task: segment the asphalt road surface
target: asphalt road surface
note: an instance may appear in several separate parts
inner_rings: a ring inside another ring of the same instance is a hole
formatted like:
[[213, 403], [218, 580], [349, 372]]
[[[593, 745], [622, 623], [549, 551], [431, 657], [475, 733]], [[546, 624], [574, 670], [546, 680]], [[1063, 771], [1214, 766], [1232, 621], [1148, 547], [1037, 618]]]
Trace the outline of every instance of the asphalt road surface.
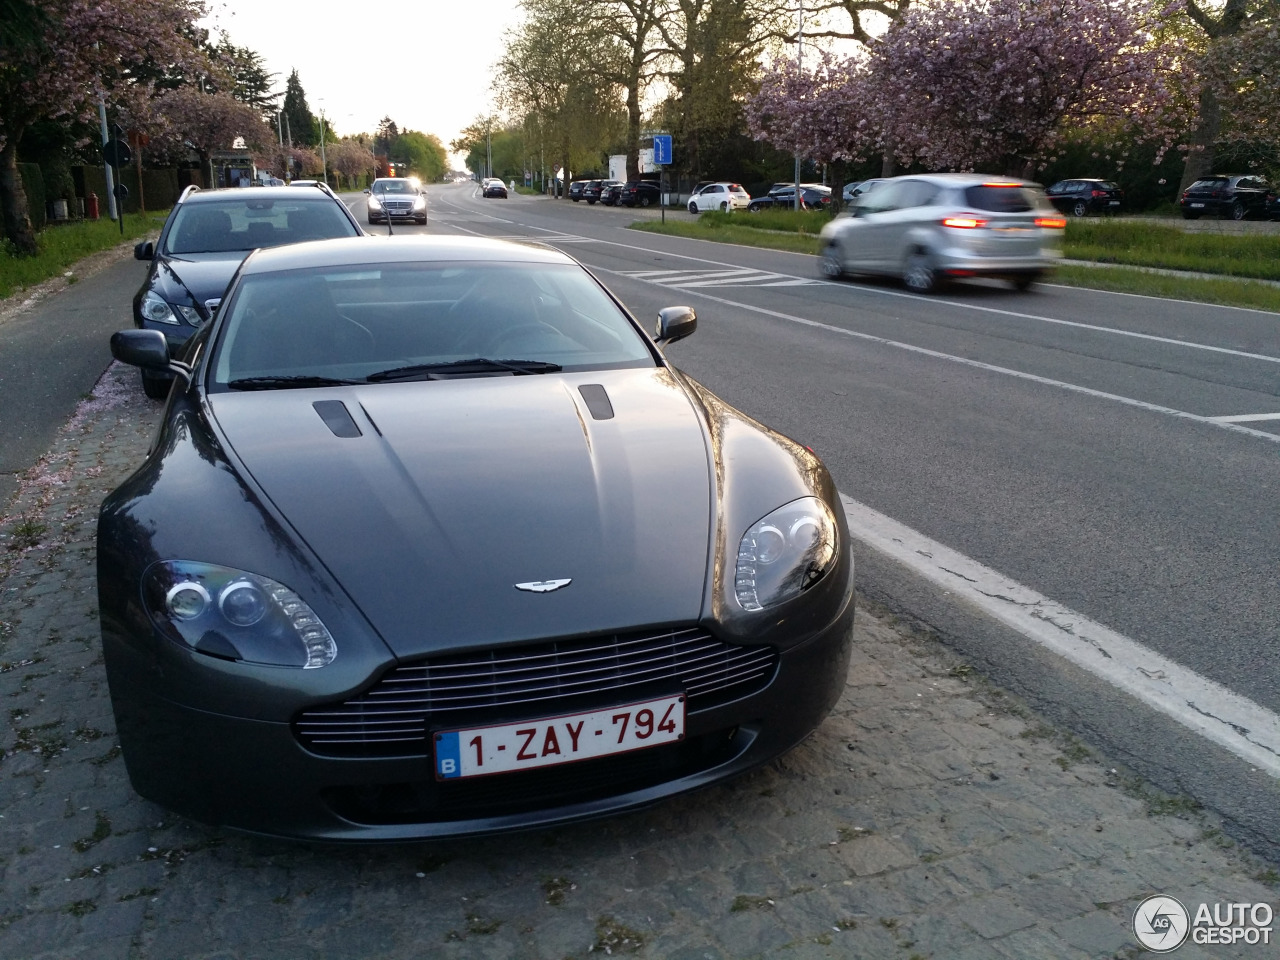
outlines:
[[[688, 302], [699, 312], [699, 332], [668, 350], [675, 363], [747, 413], [815, 448], [828, 464], [843, 493], [1258, 704], [1280, 713], [1280, 609], [1273, 601], [1280, 565], [1277, 459], [1280, 454], [1280, 317], [1269, 313], [1044, 285], [1022, 294], [996, 282], [958, 285], [939, 295], [917, 296], [892, 283], [823, 281], [810, 257], [649, 234], [624, 228], [644, 212], [529, 197], [484, 200], [472, 184], [432, 188], [429, 227], [395, 229], [536, 240], [562, 249], [586, 263], [647, 325], [662, 306]], [[904, 613], [924, 619], [991, 675], [1163, 782], [1270, 830], [1272, 778], [1248, 781], [1252, 769], [1231, 764], [1189, 734], [1034, 655], [966, 609], [945, 611], [904, 571], [869, 557], [859, 570], [860, 589]]]

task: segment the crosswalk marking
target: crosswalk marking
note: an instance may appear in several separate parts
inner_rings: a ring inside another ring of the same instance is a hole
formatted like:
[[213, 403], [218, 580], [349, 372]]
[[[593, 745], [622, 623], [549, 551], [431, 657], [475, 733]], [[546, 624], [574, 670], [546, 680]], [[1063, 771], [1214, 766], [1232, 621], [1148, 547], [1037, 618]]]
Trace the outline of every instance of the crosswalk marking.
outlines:
[[619, 271], [620, 275], [671, 287], [688, 288], [731, 286], [767, 286], [771, 287], [811, 285], [820, 284], [822, 280], [801, 278], [748, 268], [716, 271], [696, 270], [663, 270]]

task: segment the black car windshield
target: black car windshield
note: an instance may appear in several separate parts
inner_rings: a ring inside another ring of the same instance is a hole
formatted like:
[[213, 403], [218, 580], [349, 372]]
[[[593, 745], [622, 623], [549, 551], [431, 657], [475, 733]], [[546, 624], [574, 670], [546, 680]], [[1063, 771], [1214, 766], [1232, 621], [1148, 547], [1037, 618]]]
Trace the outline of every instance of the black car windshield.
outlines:
[[530, 373], [652, 366], [657, 362], [648, 342], [591, 276], [575, 264], [467, 262], [419, 262], [302, 269], [243, 276], [226, 307], [226, 318], [212, 361], [212, 383], [220, 386], [247, 381], [269, 388], [324, 385], [315, 378], [326, 378], [337, 383], [412, 379], [435, 380], [469, 376], [510, 376]]
[[400, 179], [382, 180], [377, 181], [373, 184], [372, 191], [376, 193], [399, 194], [413, 195], [417, 193], [416, 189], [409, 181]]
[[173, 255], [242, 251], [312, 240], [357, 236], [359, 231], [331, 199], [302, 197], [276, 198], [262, 196], [262, 192], [250, 190], [233, 199], [183, 203], [176, 212], [165, 239], [165, 252]]

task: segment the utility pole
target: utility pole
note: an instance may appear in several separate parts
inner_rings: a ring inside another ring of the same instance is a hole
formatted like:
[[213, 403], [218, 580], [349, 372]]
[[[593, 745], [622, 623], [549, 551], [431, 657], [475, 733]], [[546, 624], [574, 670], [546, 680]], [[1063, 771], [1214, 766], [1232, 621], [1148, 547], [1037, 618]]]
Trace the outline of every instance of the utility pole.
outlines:
[[[799, 0], [799, 13], [797, 37], [797, 60], [798, 70], [803, 71], [803, 37], [804, 13], [803, 0]], [[801, 172], [801, 160], [799, 150], [797, 146], [794, 170], [795, 187], [794, 210], [802, 210], [802, 202], [800, 182]]]

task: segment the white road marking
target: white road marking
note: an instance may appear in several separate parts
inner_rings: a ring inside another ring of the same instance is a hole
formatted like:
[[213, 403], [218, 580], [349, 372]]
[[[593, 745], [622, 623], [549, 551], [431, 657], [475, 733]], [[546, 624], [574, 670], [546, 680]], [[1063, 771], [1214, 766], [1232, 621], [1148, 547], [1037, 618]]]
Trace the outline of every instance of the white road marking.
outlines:
[[621, 275], [679, 289], [713, 286], [790, 286], [818, 284], [822, 282], [815, 279], [801, 279], [751, 268], [738, 268], [718, 271], [672, 270], [621, 271]]
[[[714, 296], [697, 289], [689, 289], [689, 293], [726, 306], [753, 312], [843, 336], [859, 339], [902, 350], [999, 374], [1126, 405], [1148, 411], [1208, 425], [1280, 444], [1280, 435], [1253, 429], [1217, 418], [1207, 417], [1120, 395], [1113, 394], [1087, 387], [921, 347], [796, 316]], [[600, 273], [618, 273], [601, 269]]]
[[1271, 413], [1269, 414], [1256, 414], [1214, 417], [1207, 419], [1222, 423], [1260, 422], [1263, 421], [1280, 420], [1280, 413]]
[[865, 505], [842, 495], [852, 535], [876, 550], [901, 563], [961, 599], [975, 605], [1035, 643], [1095, 675], [1271, 775], [1280, 779], [1280, 717], [1258, 704], [1132, 640], [875, 511]]

